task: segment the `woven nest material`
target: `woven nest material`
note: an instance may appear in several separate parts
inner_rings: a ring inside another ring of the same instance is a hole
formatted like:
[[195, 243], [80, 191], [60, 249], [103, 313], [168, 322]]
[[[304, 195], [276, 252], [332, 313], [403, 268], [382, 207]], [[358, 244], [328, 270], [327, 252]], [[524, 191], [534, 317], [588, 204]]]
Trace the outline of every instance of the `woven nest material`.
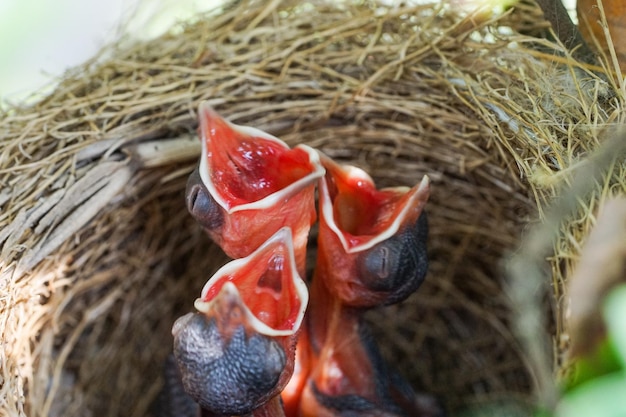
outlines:
[[548, 28], [536, 7], [523, 5], [495, 20], [481, 20], [479, 14], [464, 18], [439, 4], [408, 7], [316, 3], [243, 1], [151, 41], [110, 51], [107, 57], [69, 73], [52, 94], [30, 107], [10, 109], [0, 120], [0, 326], [1, 353], [0, 416], [146, 416], [162, 384], [162, 364], [171, 349], [171, 326], [176, 317], [191, 310], [205, 280], [227, 260], [188, 215], [184, 203], [184, 184], [199, 155], [196, 109], [204, 99], [232, 122], [264, 129], [291, 144], [308, 143], [340, 161], [358, 165], [370, 172], [380, 186], [413, 185], [427, 173], [433, 182], [429, 204], [431, 265], [424, 285], [405, 303], [373, 313], [370, 319], [386, 356], [419, 389], [436, 395], [452, 414], [470, 408], [509, 404], [509, 414], [536, 402], [541, 370], [550, 373], [560, 369], [568, 335], [562, 322], [563, 281], [572, 268], [599, 201], [610, 194], [623, 192], [624, 165], [613, 165], [590, 196], [580, 199], [577, 213], [564, 224], [549, 262], [550, 307], [543, 309], [545, 328], [536, 329], [539, 340], [554, 344], [554, 354], [540, 359], [513, 335], [522, 307], [504, 291], [503, 259], [520, 244], [525, 228], [543, 215], [545, 207], [588, 154], [599, 146], [604, 125], [623, 123], [624, 97], [612, 77], [578, 66], [560, 46], [530, 35]]

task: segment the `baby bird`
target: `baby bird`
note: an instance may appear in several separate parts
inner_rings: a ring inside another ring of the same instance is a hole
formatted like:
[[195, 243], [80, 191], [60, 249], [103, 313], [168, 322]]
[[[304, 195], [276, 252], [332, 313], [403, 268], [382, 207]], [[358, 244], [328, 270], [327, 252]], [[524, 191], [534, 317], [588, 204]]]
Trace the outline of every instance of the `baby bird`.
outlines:
[[206, 284], [199, 299], [195, 303], [198, 313], [190, 313], [177, 320], [172, 329], [174, 340], [174, 355], [179, 368], [184, 389], [205, 411], [219, 415], [245, 415], [263, 407], [277, 407], [278, 396], [289, 380], [294, 368], [295, 345], [308, 301], [307, 287], [297, 272], [290, 229], [283, 228], [247, 257], [231, 261], [219, 270]]
[[233, 259], [247, 256], [281, 228], [286, 226], [292, 229], [296, 262], [300, 273], [304, 275], [307, 239], [310, 227], [316, 220], [314, 194], [316, 181], [323, 176], [324, 170], [319, 161], [318, 153], [310, 147], [299, 145], [291, 149], [281, 140], [258, 129], [233, 124], [223, 119], [205, 102], [199, 107], [200, 129], [202, 152], [198, 167], [188, 180], [186, 196], [188, 210], [214, 241]]
[[427, 222], [423, 210], [429, 195], [429, 184], [427, 176], [416, 187], [378, 190], [369, 175], [355, 167], [338, 165], [325, 156], [321, 158], [327, 173], [319, 185], [320, 221], [317, 262], [311, 289], [311, 307], [306, 319], [310, 342], [311, 370], [301, 398], [300, 415], [304, 417], [369, 416], [439, 416], [440, 410], [436, 404], [416, 395], [408, 384], [395, 372], [388, 368], [362, 319], [364, 310], [404, 300], [418, 288], [425, 276], [428, 262], [426, 250]]

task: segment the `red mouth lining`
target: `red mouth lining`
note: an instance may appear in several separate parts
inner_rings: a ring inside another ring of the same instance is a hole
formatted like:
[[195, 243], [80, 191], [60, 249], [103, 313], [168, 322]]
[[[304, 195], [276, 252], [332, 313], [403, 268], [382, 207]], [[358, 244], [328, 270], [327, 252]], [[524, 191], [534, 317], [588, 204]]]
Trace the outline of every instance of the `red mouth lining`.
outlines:
[[219, 191], [224, 199], [233, 205], [238, 205], [257, 201], [271, 194], [281, 190], [315, 171], [315, 167], [309, 159], [309, 154], [300, 148], [290, 149], [279, 141], [256, 136], [252, 136], [238, 130], [215, 114], [204, 112], [203, 133], [207, 151], [206, 157], [209, 161], [211, 179], [215, 184], [219, 184]]
[[329, 190], [329, 194], [333, 207], [333, 217], [337, 226], [344, 234], [348, 242], [352, 245], [357, 245], [363, 243], [386, 230], [401, 213], [410, 197], [411, 193], [404, 192], [392, 189], [382, 190], [377, 190], [374, 183], [359, 176], [352, 176], [338, 169], [331, 171], [327, 169], [326, 179]]
[[225, 283], [229, 281], [234, 283], [238, 290], [243, 302], [256, 318], [273, 329], [281, 331], [293, 329], [298, 320], [302, 303], [295, 284], [292, 270], [286, 248], [283, 244], [268, 249], [241, 264], [234, 270], [216, 279], [203, 297], [203, 301], [207, 302], [216, 297]]

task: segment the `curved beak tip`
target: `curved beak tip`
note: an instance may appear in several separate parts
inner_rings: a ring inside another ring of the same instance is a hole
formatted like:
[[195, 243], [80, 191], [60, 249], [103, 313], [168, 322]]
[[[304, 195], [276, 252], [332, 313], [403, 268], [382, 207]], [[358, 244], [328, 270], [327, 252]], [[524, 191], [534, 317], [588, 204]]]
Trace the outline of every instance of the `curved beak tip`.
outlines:
[[427, 195], [427, 197], [430, 192], [430, 185], [431, 181], [428, 175], [424, 175], [418, 187], [418, 193]]
[[327, 157], [322, 156], [323, 163], [330, 175], [320, 181], [320, 212], [328, 227], [338, 238], [346, 253], [357, 253], [368, 249], [394, 235], [403, 225], [419, 216], [430, 195], [430, 178], [425, 174], [420, 183], [411, 188], [405, 187], [397, 187], [382, 189], [376, 189], [374, 182], [368, 174], [356, 167], [338, 165]]
[[214, 118], [221, 118], [218, 114], [207, 101], [204, 101], [199, 104], [198, 111], [198, 113], [200, 120], [201, 123], [209, 121]]
[[194, 306], [200, 313], [209, 314], [216, 304], [221, 303], [244, 305], [244, 304], [238, 289], [233, 282], [227, 281], [222, 286], [216, 296], [210, 300], [205, 300], [201, 297], [196, 299], [194, 302]]
[[266, 209], [290, 198], [316, 181], [324, 172], [319, 161], [319, 154], [312, 148], [300, 144], [292, 149], [282, 140], [266, 132], [250, 126], [236, 125], [221, 117], [206, 103], [202, 103], [199, 108], [200, 128], [202, 151], [199, 168], [199, 175], [205, 186], [218, 204], [231, 214], [237, 211]]

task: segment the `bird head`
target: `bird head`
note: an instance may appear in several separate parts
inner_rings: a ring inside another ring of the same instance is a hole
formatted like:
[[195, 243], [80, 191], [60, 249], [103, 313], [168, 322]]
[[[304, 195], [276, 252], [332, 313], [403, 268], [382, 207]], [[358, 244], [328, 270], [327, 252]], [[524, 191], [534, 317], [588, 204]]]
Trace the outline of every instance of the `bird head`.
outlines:
[[308, 290], [296, 270], [290, 229], [282, 228], [248, 257], [232, 261], [220, 269], [209, 279], [195, 303], [198, 313], [190, 313], [177, 320], [173, 327], [174, 343], [174, 353], [186, 392], [205, 409], [221, 414], [236, 415], [249, 413], [280, 393], [289, 380], [294, 368], [295, 345], [308, 300]]
[[426, 252], [427, 222], [424, 208], [429, 196], [429, 179], [425, 175], [420, 183], [412, 188], [404, 187], [377, 189], [373, 180], [367, 173], [356, 167], [338, 164], [323, 156], [322, 161], [327, 173], [319, 182], [320, 227], [318, 239], [318, 275], [324, 280], [328, 289], [346, 305], [358, 307], [370, 307], [397, 302], [405, 298], [418, 288], [425, 276], [428, 261]]
[[187, 189], [187, 207], [212, 238], [231, 257], [240, 258], [248, 255], [282, 227], [287, 226], [292, 229], [298, 264], [304, 262], [304, 249], [310, 228], [316, 218], [314, 198], [315, 182], [323, 176], [324, 170], [319, 161], [318, 153], [303, 144], [291, 149], [281, 140], [256, 128], [232, 124], [221, 117], [206, 103], [200, 105], [199, 111], [202, 152], [197, 170], [189, 178]]

